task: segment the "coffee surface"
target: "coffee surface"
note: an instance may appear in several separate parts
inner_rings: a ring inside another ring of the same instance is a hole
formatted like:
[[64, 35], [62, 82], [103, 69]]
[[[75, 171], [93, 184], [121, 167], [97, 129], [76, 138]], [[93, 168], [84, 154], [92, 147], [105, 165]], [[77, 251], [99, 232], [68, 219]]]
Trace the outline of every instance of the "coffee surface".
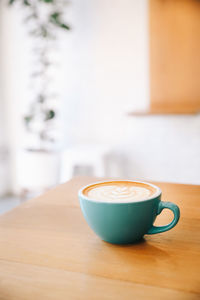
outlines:
[[111, 182], [97, 183], [86, 188], [83, 192], [89, 199], [102, 202], [117, 202], [115, 203], [130, 202], [139, 201], [147, 199], [154, 195], [156, 193], [156, 189], [153, 187], [147, 184], [138, 182], [122, 181], [113, 181]]

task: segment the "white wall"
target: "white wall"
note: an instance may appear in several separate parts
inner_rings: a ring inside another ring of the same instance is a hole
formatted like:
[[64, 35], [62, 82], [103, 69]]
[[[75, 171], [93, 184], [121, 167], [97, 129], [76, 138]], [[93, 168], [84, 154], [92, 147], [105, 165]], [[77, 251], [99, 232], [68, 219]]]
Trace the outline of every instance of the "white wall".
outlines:
[[17, 189], [17, 174], [16, 170], [17, 166], [17, 152], [23, 144], [23, 134], [24, 136], [23, 127], [22, 116], [25, 110], [25, 106], [31, 94], [29, 77], [30, 71], [31, 60], [29, 55], [30, 51], [30, 42], [27, 38], [26, 29], [23, 23], [23, 12], [17, 7], [12, 8], [7, 6], [5, 1], [1, 1], [0, 6], [1, 16], [0, 20], [1, 32], [1, 38], [0, 36], [1, 44], [0, 48], [1, 54], [1, 85], [2, 89], [1, 98], [4, 108], [4, 126], [1, 126], [1, 129], [4, 128], [4, 133], [6, 127], [6, 143], [9, 150], [9, 189], [12, 191]]
[[[8, 158], [7, 137], [7, 127], [5, 115], [5, 102], [3, 96], [3, 72], [0, 72], [0, 196], [2, 196], [8, 193], [9, 191], [10, 184], [9, 179], [9, 162]], [[2, 20], [2, 11], [0, 6], [0, 70], [2, 70], [2, 61], [3, 63], [2, 56], [2, 35], [3, 31]]]
[[66, 99], [64, 103], [66, 143], [84, 141], [110, 144], [116, 154], [126, 158], [121, 172], [115, 170], [112, 176], [122, 176], [161, 181], [189, 183], [200, 184], [200, 116], [169, 116], [127, 117], [126, 112], [148, 108], [149, 103], [148, 34], [148, 1], [118, 0], [106, 1], [78, 0], [72, 1], [71, 12], [71, 22], [74, 26], [74, 30], [71, 34], [71, 38], [63, 44], [63, 69], [69, 70], [62, 74], [67, 86], [64, 90]]
[[148, 22], [147, 17], [147, 1], [118, 0], [112, 1], [108, 1], [76, 0], [71, 2], [70, 13], [69, 17], [73, 28], [68, 39], [62, 45], [63, 76], [65, 84], [63, 98], [65, 98], [64, 106], [65, 112], [65, 119], [70, 120], [66, 125], [66, 130], [67, 142], [76, 140], [109, 141], [115, 140], [118, 133], [119, 127], [111, 126], [111, 123], [118, 124], [118, 119], [122, 117], [128, 111], [135, 109], [140, 110], [148, 106], [149, 93], [148, 72], [148, 51], [147, 26]]
[[[108, 144], [123, 162], [121, 171], [113, 171], [113, 176], [121, 176], [133, 178], [188, 183], [200, 184], [200, 116], [162, 116], [140, 117], [129, 117], [125, 114], [130, 111], [145, 109], [149, 104], [148, 39], [148, 0], [71, 0], [66, 16], [72, 26], [72, 31], [63, 36], [57, 54], [60, 66], [55, 75], [55, 85], [59, 90], [62, 101], [62, 113], [64, 130], [64, 143], [66, 147], [73, 143], [91, 142]], [[8, 142], [11, 150], [12, 180], [12, 186], [16, 190], [16, 153], [23, 135], [21, 116], [24, 105], [30, 94], [28, 77], [30, 73], [30, 45], [26, 35], [26, 29], [21, 21], [21, 13], [13, 7], [11, 11], [4, 8], [2, 23], [3, 34], [2, 55], [4, 59], [2, 69], [4, 76], [4, 97], [8, 118]]]

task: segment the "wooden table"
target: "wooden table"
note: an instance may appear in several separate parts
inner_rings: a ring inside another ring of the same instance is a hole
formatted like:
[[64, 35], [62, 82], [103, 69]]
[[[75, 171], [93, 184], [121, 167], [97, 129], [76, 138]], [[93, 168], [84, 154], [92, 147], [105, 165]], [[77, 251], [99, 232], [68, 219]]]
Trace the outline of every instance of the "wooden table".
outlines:
[[[181, 210], [181, 218], [179, 224], [169, 232], [150, 236], [145, 236], [145, 240], [137, 244], [125, 246], [114, 245], [101, 241], [91, 230], [86, 223], [81, 213], [77, 196], [77, 192], [80, 187], [95, 180], [94, 178], [77, 178], [60, 186], [40, 197], [29, 201], [0, 218], [0, 300], [40, 300], [53, 299], [57, 300], [86, 299], [98, 300], [107, 299], [137, 299], [173, 299], [200, 299], [200, 284], [199, 280], [200, 270], [200, 215], [199, 211], [200, 193], [200, 186], [157, 183], [163, 190], [163, 200], [172, 201], [178, 204]], [[172, 217], [169, 211], [165, 211], [158, 219], [157, 224], [164, 224]]]

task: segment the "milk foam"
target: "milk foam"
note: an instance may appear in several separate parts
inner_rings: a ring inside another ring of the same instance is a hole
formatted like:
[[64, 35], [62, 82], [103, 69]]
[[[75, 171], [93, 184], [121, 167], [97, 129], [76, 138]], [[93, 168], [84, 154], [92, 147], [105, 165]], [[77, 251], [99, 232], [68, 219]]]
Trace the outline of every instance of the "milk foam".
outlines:
[[155, 192], [157, 190], [152, 190], [148, 185], [128, 182], [119, 182], [121, 183], [115, 182], [117, 183], [106, 183], [98, 184], [94, 186], [89, 188], [86, 192], [87, 197], [93, 200], [105, 202], [130, 202], [139, 201], [150, 198]]

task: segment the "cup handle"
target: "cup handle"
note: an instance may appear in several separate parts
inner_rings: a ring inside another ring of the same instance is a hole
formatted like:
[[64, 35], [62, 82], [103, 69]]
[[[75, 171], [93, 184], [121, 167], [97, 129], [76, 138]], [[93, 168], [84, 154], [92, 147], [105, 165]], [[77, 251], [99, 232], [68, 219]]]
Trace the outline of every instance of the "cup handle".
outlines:
[[171, 202], [166, 202], [160, 201], [158, 206], [157, 215], [159, 215], [162, 211], [165, 208], [169, 209], [173, 212], [174, 216], [174, 220], [173, 218], [172, 222], [167, 225], [163, 226], [153, 226], [148, 230], [147, 234], [155, 234], [167, 231], [171, 229], [176, 225], [179, 220], [180, 216], [180, 211], [178, 206]]

